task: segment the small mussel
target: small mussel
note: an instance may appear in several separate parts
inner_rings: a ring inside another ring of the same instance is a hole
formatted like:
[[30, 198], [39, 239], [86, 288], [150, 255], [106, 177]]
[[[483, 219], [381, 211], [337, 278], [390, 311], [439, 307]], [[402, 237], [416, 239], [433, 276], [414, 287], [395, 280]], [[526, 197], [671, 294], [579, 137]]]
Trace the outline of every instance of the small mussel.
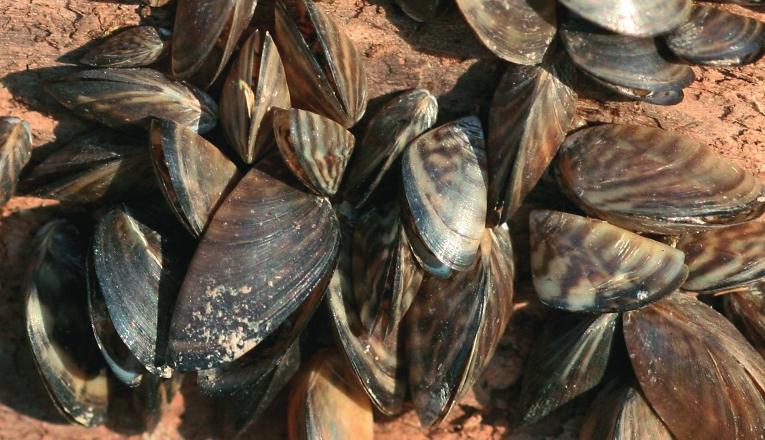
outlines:
[[169, 31], [151, 26], [135, 26], [121, 30], [115, 34], [109, 36], [102, 42], [88, 51], [80, 59], [80, 63], [94, 67], [113, 68], [140, 67], [151, 65], [160, 59], [166, 54], [169, 47]]
[[352, 371], [338, 353], [331, 351], [320, 351], [306, 364], [303, 371], [296, 380], [289, 397], [288, 430], [290, 440], [307, 440], [312, 439], [335, 440], [355, 439], [362, 440], [371, 440], [374, 436], [374, 428], [372, 408], [367, 397], [361, 389]]
[[235, 150], [246, 163], [251, 164], [261, 157], [272, 136], [273, 130], [272, 119], [272, 108], [290, 108], [290, 97], [284, 67], [275, 45], [269, 33], [256, 30], [243, 44], [238, 57], [233, 64], [225, 81], [221, 92], [220, 117], [222, 127]]
[[172, 374], [167, 355], [170, 318], [188, 257], [188, 251], [179, 236], [162, 230], [141, 217], [150, 217], [152, 213], [142, 211], [140, 218], [133, 209], [117, 208], [106, 213], [96, 225], [92, 245], [92, 262], [99, 293], [102, 295], [116, 332], [133, 354], [151, 374], [168, 379]]
[[179, 0], [176, 11], [171, 50], [172, 54], [172, 74], [174, 78], [189, 80], [205, 89], [213, 84], [227, 63], [254, 13], [257, 0]]
[[614, 312], [638, 308], [672, 293], [682, 285], [688, 275], [688, 267], [684, 265], [684, 252], [602, 221], [556, 211], [538, 210], [530, 214], [531, 248], [531, 259], [534, 287], [542, 302], [550, 306], [570, 311], [585, 312]]
[[325, 196], [333, 196], [338, 190], [347, 164], [355, 146], [355, 137], [340, 124], [328, 118], [309, 111], [292, 108], [288, 110], [280, 109], [273, 109], [273, 125], [277, 146], [285, 163], [306, 187], [317, 194]]
[[34, 250], [26, 291], [26, 327], [35, 362], [48, 392], [58, 408], [67, 419], [85, 426], [95, 426], [105, 422], [110, 392], [105, 366], [93, 336], [87, 315], [85, 268], [85, 242], [75, 227], [65, 221], [57, 220], [46, 224], [36, 235]]
[[504, 223], [517, 211], [526, 196], [537, 183], [555, 156], [567, 133], [572, 127], [576, 107], [577, 95], [559, 76], [568, 70], [554, 65], [530, 66], [518, 66], [510, 65], [496, 89], [490, 112], [487, 154], [489, 173], [489, 214], [491, 223]]
[[38, 197], [59, 200], [65, 202], [91, 204], [118, 202], [142, 198], [158, 190], [152, 173], [151, 160], [144, 136], [129, 136], [106, 129], [96, 130], [77, 138], [55, 151], [31, 168], [19, 184], [19, 192]]
[[456, 272], [451, 278], [445, 280], [430, 276], [425, 279], [405, 319], [406, 358], [408, 363], [410, 391], [415, 408], [422, 425], [427, 427], [435, 425], [445, 418], [453, 406], [475, 382], [493, 355], [512, 313], [513, 281], [514, 275], [513, 254], [509, 234], [504, 227], [484, 230], [480, 256], [467, 271]]
[[666, 45], [678, 56], [693, 63], [720, 66], [739, 65], [753, 62], [763, 51], [763, 45], [765, 41], [765, 24], [755, 19], [738, 15], [727, 11], [707, 6], [695, 5], [693, 12], [688, 22], [684, 24], [665, 37]]
[[417, 258], [424, 268], [436, 276], [447, 277], [453, 270], [464, 271], [473, 265], [484, 233], [487, 210], [487, 176], [482, 125], [477, 117], [466, 117], [429, 131], [412, 142], [403, 155], [402, 162], [402, 173], [404, 198], [403, 215], [410, 242]]
[[339, 222], [329, 200], [304, 191], [285, 178], [272, 176], [255, 167], [245, 175], [216, 211], [196, 251], [181, 289], [172, 322], [170, 349], [174, 365], [181, 371], [209, 369], [237, 359], [252, 349], [272, 333], [307, 300], [323, 293], [330, 280], [338, 256], [340, 236]]
[[366, 75], [359, 52], [345, 33], [311, 0], [279, 0], [276, 7], [276, 42], [283, 60], [292, 99], [293, 106], [309, 110], [321, 114], [334, 120], [346, 127], [351, 127], [364, 115], [367, 103], [367, 92]]
[[708, 293], [716, 293], [747, 290], [751, 287], [755, 287], [765, 279], [765, 223], [757, 222], [750, 222], [739, 225], [707, 231], [696, 234], [685, 234], [678, 239], [677, 248], [685, 253], [690, 275], [683, 286], [684, 290]]
[[557, 32], [556, 13], [557, 2], [553, 0], [455, 0], [464, 16], [479, 38], [489, 49], [499, 57], [512, 63], [527, 65], [535, 65], [541, 63]]
[[752, 345], [764, 358], [765, 356], [765, 283], [764, 283], [745, 291], [734, 292], [729, 295], [725, 295], [723, 299], [726, 316], [737, 326]]
[[651, 407], [649, 403], [639, 388], [630, 382], [622, 379], [615, 379], [603, 388], [596, 397], [588, 412], [579, 435], [579, 440], [635, 440], [640, 439], [663, 440], [673, 440], [673, 437], [666, 426]]
[[630, 360], [641, 389], [652, 407], [669, 429], [674, 437], [680, 439], [730, 439], [734, 438], [749, 439], [761, 438], [765, 421], [765, 366], [761, 357], [730, 322], [710, 307], [685, 293], [677, 293], [643, 308], [625, 313], [623, 319], [623, 332]]
[[216, 147], [187, 127], [168, 120], [154, 120], [151, 125], [150, 132], [151, 147], [154, 169], [168, 204], [186, 229], [196, 237], [200, 236], [212, 213], [224, 196], [239, 181], [240, 175], [235, 164], [230, 160]]
[[665, 33], [681, 25], [687, 21], [692, 9], [692, 0], [617, 0], [612, 2], [597, 0], [559, 0], [562, 4], [572, 11], [592, 22], [619, 34], [649, 37]]
[[605, 124], [580, 130], [566, 138], [557, 159], [557, 170], [558, 179], [566, 193], [584, 210], [613, 224], [635, 231], [670, 235], [743, 223], [758, 217], [765, 211], [765, 190], [762, 182], [750, 173], [689, 138], [654, 128], [624, 125]]
[[604, 376], [612, 353], [614, 337], [616, 333], [619, 314], [609, 313], [594, 317], [588, 317], [571, 328], [561, 332], [550, 326], [541, 339], [536, 342], [534, 350], [530, 354], [522, 384], [521, 399], [524, 410], [523, 422], [527, 424], [536, 423], [555, 410], [582, 394], [592, 389], [600, 383]]
[[438, 109], [437, 99], [428, 91], [423, 89], [415, 89], [403, 93], [383, 106], [369, 122], [365, 130], [364, 136], [355, 149], [350, 161], [344, 185], [344, 197], [358, 208], [366, 202], [410, 142], [433, 126], [436, 120]]
[[14, 194], [21, 171], [31, 158], [32, 148], [32, 137], [29, 126], [26, 122], [14, 117], [2, 117], [0, 120], [0, 207], [9, 201]]
[[440, 10], [447, 2], [443, 0], [394, 0], [395, 2], [407, 16], [418, 22], [425, 22], [435, 17]]
[[214, 100], [205, 93], [190, 86], [170, 80], [158, 71], [144, 68], [132, 69], [103, 69], [78, 72], [47, 84], [47, 91], [64, 106], [81, 116], [114, 128], [132, 125], [148, 125], [151, 118], [169, 119], [187, 126], [200, 133], [204, 133], [216, 126], [218, 109]]

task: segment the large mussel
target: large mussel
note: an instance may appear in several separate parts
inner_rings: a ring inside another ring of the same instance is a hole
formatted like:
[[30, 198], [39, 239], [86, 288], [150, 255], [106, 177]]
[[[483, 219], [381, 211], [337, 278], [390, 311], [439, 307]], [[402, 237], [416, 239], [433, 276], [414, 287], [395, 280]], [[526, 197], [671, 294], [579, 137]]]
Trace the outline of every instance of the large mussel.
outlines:
[[692, 10], [692, 0], [619, 0], [612, 2], [605, 2], [597, 0], [559, 0], [562, 4], [572, 11], [588, 20], [612, 31], [625, 35], [649, 37], [668, 32], [686, 22]]

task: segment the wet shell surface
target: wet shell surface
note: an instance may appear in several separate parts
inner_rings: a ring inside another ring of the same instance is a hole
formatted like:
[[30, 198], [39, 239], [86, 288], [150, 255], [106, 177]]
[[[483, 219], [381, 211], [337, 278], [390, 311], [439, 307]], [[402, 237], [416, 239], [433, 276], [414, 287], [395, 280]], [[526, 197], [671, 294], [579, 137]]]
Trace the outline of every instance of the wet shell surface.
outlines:
[[270, 335], [313, 293], [324, 291], [332, 274], [339, 249], [339, 223], [328, 200], [303, 191], [256, 168], [248, 172], [216, 211], [196, 251], [183, 284], [172, 322], [170, 348], [174, 364], [181, 371], [208, 369], [236, 360]]
[[168, 31], [151, 26], [135, 26], [127, 28], [109, 36], [103, 41], [91, 49], [80, 59], [80, 63], [94, 67], [111, 68], [120, 68], [148, 66], [159, 60], [166, 52], [168, 48]]
[[11, 117], [0, 118], [0, 208], [14, 195], [21, 171], [31, 158], [32, 146], [32, 136], [28, 123], [17, 118]]
[[531, 248], [531, 262], [534, 286], [540, 300], [549, 306], [575, 312], [615, 312], [638, 308], [673, 292], [682, 285], [688, 275], [688, 269], [684, 264], [684, 252], [664, 244], [601, 221], [556, 211], [538, 210], [530, 214]]
[[691, 0], [618, 0], [611, 2], [606, 2], [599, 0], [559, 0], [564, 6], [588, 20], [617, 33], [636, 36], [653, 36], [665, 33], [681, 25], [687, 21], [693, 7]]
[[654, 128], [624, 125], [607, 124], [581, 130], [566, 139], [557, 160], [557, 170], [559, 181], [568, 194], [582, 209], [611, 223], [631, 230], [661, 234], [677, 234], [741, 223], [757, 218], [765, 211], [765, 193], [762, 182], [750, 173], [689, 138]]

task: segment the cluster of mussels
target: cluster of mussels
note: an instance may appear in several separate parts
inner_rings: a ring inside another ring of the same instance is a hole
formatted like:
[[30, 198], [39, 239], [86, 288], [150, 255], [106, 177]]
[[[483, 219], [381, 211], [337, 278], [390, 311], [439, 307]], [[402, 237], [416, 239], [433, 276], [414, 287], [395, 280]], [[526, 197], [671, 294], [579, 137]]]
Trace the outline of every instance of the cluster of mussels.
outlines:
[[[534, 347], [522, 385], [523, 420], [531, 424], [604, 382], [582, 427], [581, 439], [760, 439], [765, 432], [765, 363], [756, 350], [765, 354], [765, 224], [754, 221], [765, 211], [765, 187], [756, 177], [691, 139], [653, 128], [617, 125], [583, 126], [574, 122], [577, 97], [571, 85], [576, 68], [621, 94], [655, 102], [674, 103], [694, 76], [688, 65], [664, 58], [663, 47], [694, 63], [729, 64], [753, 60], [763, 46], [762, 23], [685, 0], [560, 0], [456, 0], [483, 43], [510, 63], [493, 99], [486, 132], [479, 118], [471, 115], [436, 127], [437, 101], [427, 90], [403, 91], [366, 122], [359, 143], [349, 129], [361, 120], [367, 105], [366, 78], [360, 56], [350, 39], [310, 0], [265, 2], [274, 23], [252, 26], [257, 0], [178, 0], [173, 32], [140, 25], [115, 34], [86, 52], [81, 62], [100, 69], [81, 71], [47, 84], [47, 92], [74, 113], [120, 131], [97, 130], [29, 163], [32, 142], [28, 124], [12, 117], [0, 120], [0, 202], [16, 192], [94, 207], [88, 221], [56, 220], [43, 226], [36, 237], [26, 291], [26, 323], [35, 362], [55, 404], [73, 422], [92, 427], [105, 421], [117, 397], [129, 398], [149, 431], [178, 387], [183, 373], [193, 372], [200, 391], [216, 401], [226, 435], [236, 435], [257, 419], [289, 383], [288, 423], [290, 438], [361, 439], [373, 437], [372, 408], [395, 416], [411, 401], [424, 427], [437, 425], [477, 379], [493, 355], [513, 311], [514, 284], [530, 274], [539, 300], [551, 307], [551, 327]], [[398, 1], [407, 13], [424, 20], [441, 1]], [[561, 21], [560, 38], [570, 58], [550, 47], [557, 32], [555, 21]], [[142, 67], [160, 62], [169, 52], [168, 74]]]

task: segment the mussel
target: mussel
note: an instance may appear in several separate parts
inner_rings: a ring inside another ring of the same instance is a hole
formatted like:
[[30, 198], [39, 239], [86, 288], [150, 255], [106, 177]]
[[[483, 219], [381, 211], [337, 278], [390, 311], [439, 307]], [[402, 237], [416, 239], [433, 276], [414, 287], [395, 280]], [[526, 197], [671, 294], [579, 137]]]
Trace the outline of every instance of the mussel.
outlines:
[[0, 119], [0, 207], [10, 200], [10, 198], [14, 195], [21, 171], [30, 159], [32, 150], [32, 136], [28, 124], [20, 119], [12, 117], [4, 117]]
[[414, 20], [420, 22], [425, 22], [435, 17], [439, 11], [446, 2], [442, 0], [394, 0], [404, 13]]
[[164, 56], [169, 48], [169, 31], [151, 26], [135, 26], [121, 30], [117, 33], [109, 36], [102, 42], [89, 50], [80, 59], [80, 63], [94, 67], [111, 68], [144, 67], [153, 64]]
[[625, 35], [649, 37], [665, 33], [681, 25], [687, 21], [693, 6], [691, 0], [618, 0], [614, 2], [605, 2], [597, 0], [559, 0], [562, 4], [572, 11], [588, 20], [612, 31]]

